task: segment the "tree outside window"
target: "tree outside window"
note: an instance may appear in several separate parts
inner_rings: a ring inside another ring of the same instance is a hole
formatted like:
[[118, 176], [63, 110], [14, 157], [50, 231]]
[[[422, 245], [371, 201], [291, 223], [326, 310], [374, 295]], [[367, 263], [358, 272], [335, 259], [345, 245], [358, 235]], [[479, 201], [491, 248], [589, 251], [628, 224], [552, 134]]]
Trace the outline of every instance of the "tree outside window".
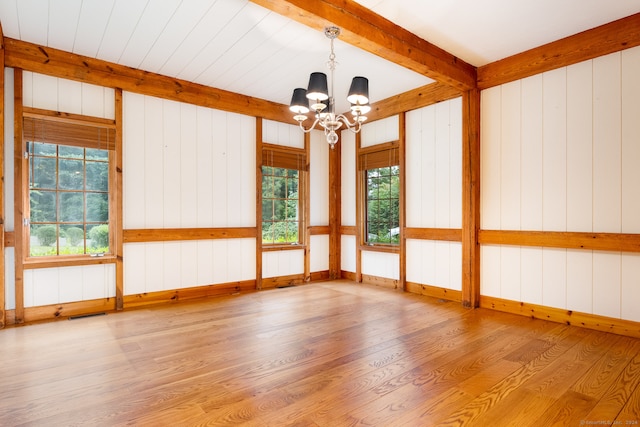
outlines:
[[77, 255], [109, 252], [109, 151], [104, 149], [88, 148], [31, 141], [27, 143], [29, 158], [29, 193], [30, 223], [29, 256]]
[[365, 222], [365, 242], [368, 244], [399, 244], [399, 166], [391, 166], [369, 169], [365, 170], [366, 181]]
[[268, 166], [262, 166], [262, 240], [264, 244], [288, 244], [300, 242], [300, 221], [299, 170]]

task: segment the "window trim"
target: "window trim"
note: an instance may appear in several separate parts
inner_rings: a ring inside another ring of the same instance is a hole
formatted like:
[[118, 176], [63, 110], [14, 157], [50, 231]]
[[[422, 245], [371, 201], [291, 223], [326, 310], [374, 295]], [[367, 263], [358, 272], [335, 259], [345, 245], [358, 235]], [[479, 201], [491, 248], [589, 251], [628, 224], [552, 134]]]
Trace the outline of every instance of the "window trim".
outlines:
[[[383, 167], [396, 166], [400, 167], [399, 176], [399, 192], [400, 194], [402, 186], [402, 174], [400, 158], [400, 141], [397, 140], [359, 148], [357, 156], [357, 177], [359, 185], [358, 203], [360, 207], [359, 236], [359, 240], [358, 245], [360, 250], [399, 253], [401, 249], [402, 236], [398, 243], [370, 243], [366, 242], [367, 228], [367, 170]], [[402, 198], [399, 193], [399, 199], [400, 209], [402, 209]], [[402, 233], [402, 226], [400, 230]]]
[[[25, 269], [115, 263], [117, 259], [116, 236], [115, 225], [117, 221], [117, 177], [116, 162], [117, 158], [116, 147], [116, 120], [38, 109], [23, 106], [20, 121], [22, 136], [21, 140], [22, 164], [22, 176], [20, 181], [22, 194], [23, 230], [22, 260]], [[27, 143], [34, 126], [45, 126], [48, 135], [43, 142], [59, 145], [104, 149], [108, 151], [108, 172], [109, 252], [102, 255], [94, 254], [86, 254], [35, 256], [30, 256], [30, 210], [29, 157], [27, 149]], [[70, 143], [61, 142], [66, 140], [59, 137], [61, 131], [68, 132], [63, 138], [70, 138]], [[99, 138], [96, 143], [94, 137]]]
[[262, 193], [262, 182], [263, 178], [262, 167], [274, 167], [298, 170], [298, 215], [299, 219], [298, 224], [298, 243], [271, 243], [262, 241], [262, 227], [260, 227], [260, 232], [258, 238], [260, 239], [262, 251], [289, 250], [306, 249], [308, 243], [306, 238], [307, 220], [306, 210], [308, 195], [307, 186], [309, 166], [308, 157], [305, 149], [266, 143], [262, 142], [262, 161], [260, 167], [258, 168], [260, 188], [258, 189], [260, 196], [260, 205], [259, 209], [260, 215], [260, 222], [263, 223], [262, 212], [262, 204], [263, 200]]

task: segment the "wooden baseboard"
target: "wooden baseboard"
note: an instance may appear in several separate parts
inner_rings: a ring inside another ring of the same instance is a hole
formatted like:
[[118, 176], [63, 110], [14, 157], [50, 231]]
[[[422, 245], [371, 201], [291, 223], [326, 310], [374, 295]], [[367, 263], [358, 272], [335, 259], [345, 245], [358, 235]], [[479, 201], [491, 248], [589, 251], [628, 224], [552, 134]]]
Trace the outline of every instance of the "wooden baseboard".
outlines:
[[352, 281], [356, 281], [356, 273], [354, 272], [347, 271], [341, 270], [340, 273], [340, 278], [343, 279]]
[[[67, 319], [74, 316], [82, 316], [115, 311], [115, 297], [108, 298], [66, 303], [24, 308], [24, 316], [23, 323], [31, 323], [61, 319]], [[16, 325], [15, 310], [6, 310], [6, 326], [11, 326]]]
[[409, 292], [421, 295], [433, 297], [451, 301], [462, 302], [462, 295], [461, 291], [454, 290], [423, 284], [416, 283], [412, 282], [406, 282], [406, 291]]
[[229, 295], [240, 292], [250, 292], [256, 290], [256, 284], [255, 280], [243, 281], [212, 285], [201, 286], [139, 294], [125, 295], [123, 300], [125, 309], [161, 303], [175, 303], [180, 301], [204, 298], [216, 296]]
[[597, 315], [548, 307], [521, 302], [485, 296], [480, 296], [480, 307], [546, 320], [582, 327], [599, 331], [603, 331], [636, 338], [640, 338], [640, 322], [636, 322], [620, 319], [611, 318]]
[[363, 274], [362, 277], [362, 282], [368, 284], [379, 286], [391, 289], [399, 289], [401, 288], [399, 280]]

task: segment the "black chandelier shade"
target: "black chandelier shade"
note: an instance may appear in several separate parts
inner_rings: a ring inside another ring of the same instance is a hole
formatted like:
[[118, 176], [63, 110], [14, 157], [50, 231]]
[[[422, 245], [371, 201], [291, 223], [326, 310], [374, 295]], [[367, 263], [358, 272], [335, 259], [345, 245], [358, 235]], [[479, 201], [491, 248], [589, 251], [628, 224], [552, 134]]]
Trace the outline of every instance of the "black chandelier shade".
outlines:
[[311, 100], [318, 101], [323, 101], [329, 98], [327, 78], [326, 74], [321, 72], [314, 72], [310, 74], [310, 76], [307, 91], [307, 98]]
[[[319, 72], [315, 72], [310, 75], [308, 89], [298, 88], [294, 89], [290, 105], [290, 110], [297, 114], [304, 114], [309, 112], [309, 100], [314, 101], [314, 105], [321, 104], [328, 104], [329, 97], [327, 79], [326, 74]], [[352, 80], [347, 99], [352, 104], [358, 106], [368, 105], [369, 101], [369, 95], [368, 80], [366, 77], [356, 76]]]
[[307, 90], [303, 88], [296, 88], [293, 93], [290, 105], [290, 110], [297, 114], [305, 114], [310, 111], [309, 106], [309, 101], [307, 97]]
[[352, 79], [352, 82], [348, 93], [347, 100], [352, 104], [360, 105], [364, 105], [369, 103], [369, 97], [368, 78], [360, 76], [357, 76]]

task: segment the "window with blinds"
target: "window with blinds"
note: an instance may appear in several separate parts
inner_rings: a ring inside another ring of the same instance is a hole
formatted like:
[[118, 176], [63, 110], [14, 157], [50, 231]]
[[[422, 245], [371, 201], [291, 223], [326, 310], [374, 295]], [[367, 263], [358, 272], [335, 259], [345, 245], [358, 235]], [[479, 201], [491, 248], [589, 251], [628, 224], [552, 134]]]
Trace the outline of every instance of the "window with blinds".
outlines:
[[23, 121], [23, 137], [26, 148], [28, 168], [28, 214], [29, 222], [28, 255], [34, 257], [90, 255], [111, 253], [109, 224], [110, 214], [110, 158], [115, 146], [115, 127], [51, 118], [43, 118], [24, 116]]
[[400, 217], [399, 213], [400, 203], [400, 182], [399, 151], [397, 144], [389, 143], [367, 149], [358, 155], [358, 168], [363, 181], [363, 207], [364, 211], [363, 238], [365, 244], [381, 244], [398, 245], [400, 238]]
[[302, 243], [302, 224], [304, 215], [302, 215], [303, 198], [301, 179], [308, 168], [306, 152], [300, 149], [276, 146], [264, 143], [262, 154], [262, 240], [263, 244], [297, 244]]

